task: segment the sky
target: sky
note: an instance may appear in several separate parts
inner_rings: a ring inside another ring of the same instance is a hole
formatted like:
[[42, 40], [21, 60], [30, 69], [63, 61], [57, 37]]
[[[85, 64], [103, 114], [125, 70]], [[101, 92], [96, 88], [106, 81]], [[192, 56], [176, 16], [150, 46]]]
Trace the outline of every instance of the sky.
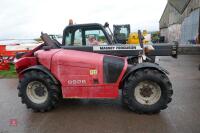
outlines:
[[168, 0], [1, 0], [0, 5], [1, 12], [0, 13], [0, 39], [16, 39], [35, 38], [39, 37], [41, 32], [52, 34], [62, 34], [63, 30], [68, 24], [69, 19], [73, 19], [77, 24], [84, 23], [99, 23], [103, 24], [108, 21], [112, 29], [112, 24], [131, 24], [131, 30], [136, 31], [139, 29], [143, 30], [145, 29], [149, 31], [155, 31], [159, 30], [159, 21]]

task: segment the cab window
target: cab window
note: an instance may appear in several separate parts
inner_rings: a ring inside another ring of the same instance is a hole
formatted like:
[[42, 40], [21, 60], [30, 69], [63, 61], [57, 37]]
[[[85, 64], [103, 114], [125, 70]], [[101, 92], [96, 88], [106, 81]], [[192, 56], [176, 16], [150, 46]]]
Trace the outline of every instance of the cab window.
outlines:
[[68, 32], [66, 35], [65, 40], [65, 45], [72, 45], [72, 32]]
[[81, 46], [82, 44], [82, 31], [83, 30], [79, 29], [75, 31], [74, 40], [74, 44], [73, 42], [74, 46]]
[[83, 30], [79, 29], [74, 30], [73, 29], [69, 30], [67, 33], [66, 31], [65, 42], [65, 46], [81, 46], [82, 44], [82, 31]]
[[103, 32], [101, 31], [103, 30], [85, 30], [85, 36], [86, 44], [87, 46], [96, 45], [106, 45], [107, 43], [106, 37], [105, 36]]

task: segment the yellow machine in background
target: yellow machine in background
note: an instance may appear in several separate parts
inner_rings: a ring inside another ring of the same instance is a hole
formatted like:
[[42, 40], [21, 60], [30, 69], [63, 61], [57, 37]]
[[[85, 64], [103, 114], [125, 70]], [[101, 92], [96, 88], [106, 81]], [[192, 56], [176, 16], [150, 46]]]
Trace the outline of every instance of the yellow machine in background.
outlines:
[[[134, 33], [136, 32], [132, 33], [129, 34], [127, 44], [139, 44], [139, 42], [138, 33]], [[146, 30], [145, 29], [142, 33], [142, 35], [143, 35], [145, 39], [143, 41], [144, 44], [147, 44], [151, 42], [151, 34], [148, 34]]]
[[[130, 26], [130, 24], [124, 24], [122, 25], [113, 25], [113, 28], [114, 36], [118, 43], [127, 44], [139, 44], [139, 42], [138, 33], [135, 32], [131, 33]], [[143, 44], [147, 44], [151, 42], [151, 34], [147, 34], [149, 33], [145, 30], [143, 30], [142, 35], [143, 35], [145, 39], [142, 41], [144, 41]]]

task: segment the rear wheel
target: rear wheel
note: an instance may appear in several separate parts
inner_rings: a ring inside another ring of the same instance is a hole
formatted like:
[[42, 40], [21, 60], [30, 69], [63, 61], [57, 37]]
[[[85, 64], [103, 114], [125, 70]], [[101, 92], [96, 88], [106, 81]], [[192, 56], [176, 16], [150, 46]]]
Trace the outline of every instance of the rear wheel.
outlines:
[[26, 104], [27, 108], [31, 108], [35, 111], [38, 111], [43, 112], [48, 111], [54, 108], [58, 102], [60, 97], [60, 88], [52, 81], [50, 77], [43, 73], [38, 71], [29, 71], [31, 72], [26, 72], [23, 77], [20, 81], [18, 88], [19, 92], [19, 97], [21, 97], [22, 101], [22, 103]]
[[157, 113], [166, 108], [168, 103], [171, 102], [171, 97], [173, 93], [172, 89], [172, 86], [167, 76], [163, 73], [159, 71], [150, 69], [141, 69], [143, 70], [139, 70], [128, 77], [125, 82], [122, 93], [122, 99], [124, 104], [130, 109], [135, 112], [140, 113], [144, 113], [148, 114]]

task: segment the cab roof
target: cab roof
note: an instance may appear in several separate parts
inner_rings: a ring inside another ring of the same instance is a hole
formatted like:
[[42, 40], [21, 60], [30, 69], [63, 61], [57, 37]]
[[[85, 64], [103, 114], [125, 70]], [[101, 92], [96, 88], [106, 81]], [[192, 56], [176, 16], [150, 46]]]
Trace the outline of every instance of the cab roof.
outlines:
[[103, 25], [98, 23], [88, 23], [84, 24], [77, 24], [69, 25], [65, 27], [64, 31], [68, 28], [72, 28], [75, 27], [73, 28], [86, 27], [97, 27], [95, 26], [99, 27], [103, 27]]

